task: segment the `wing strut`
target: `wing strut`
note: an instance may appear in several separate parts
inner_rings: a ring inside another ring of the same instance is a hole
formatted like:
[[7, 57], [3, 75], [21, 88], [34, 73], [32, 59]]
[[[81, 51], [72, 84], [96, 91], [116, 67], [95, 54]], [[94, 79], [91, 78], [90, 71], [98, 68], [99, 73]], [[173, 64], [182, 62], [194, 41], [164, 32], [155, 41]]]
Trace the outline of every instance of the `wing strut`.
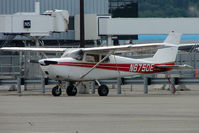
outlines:
[[82, 79], [86, 76], [92, 71], [100, 64], [109, 57], [112, 53], [112, 51], [110, 51], [107, 55], [94, 66], [87, 72], [80, 77], [80, 79]]

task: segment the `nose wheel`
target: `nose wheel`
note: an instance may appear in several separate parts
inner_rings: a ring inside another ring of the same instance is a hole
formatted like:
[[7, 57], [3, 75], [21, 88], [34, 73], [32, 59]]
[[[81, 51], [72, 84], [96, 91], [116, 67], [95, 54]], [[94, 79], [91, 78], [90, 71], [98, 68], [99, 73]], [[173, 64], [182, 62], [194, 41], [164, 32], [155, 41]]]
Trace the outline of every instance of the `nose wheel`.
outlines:
[[61, 86], [60, 88], [57, 84], [57, 86], [53, 87], [52, 91], [52, 95], [55, 96], [60, 96], [62, 93]]

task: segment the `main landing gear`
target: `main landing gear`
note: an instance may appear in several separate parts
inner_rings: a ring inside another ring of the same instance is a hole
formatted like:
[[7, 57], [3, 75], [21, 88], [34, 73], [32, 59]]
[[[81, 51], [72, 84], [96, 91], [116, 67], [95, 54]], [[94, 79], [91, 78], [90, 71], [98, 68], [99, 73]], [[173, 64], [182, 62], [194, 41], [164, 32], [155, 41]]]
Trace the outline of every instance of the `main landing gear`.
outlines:
[[76, 86], [72, 85], [69, 85], [66, 90], [67, 95], [70, 96], [76, 96], [77, 92], [77, 90]]
[[101, 85], [98, 80], [94, 81], [97, 83], [99, 87], [98, 88], [98, 95], [101, 96], [107, 96], [109, 92], [109, 88], [105, 85]]
[[[54, 86], [56, 87], [53, 87], [52, 91], [52, 95], [55, 96], [60, 96], [62, 93], [62, 89], [66, 88], [65, 87], [65, 85], [61, 84], [61, 81], [60, 82], [59, 80], [58, 85]], [[67, 95], [70, 96], [75, 96], [77, 94], [77, 90], [76, 86], [73, 85], [73, 83], [70, 83], [66, 90]]]
[[98, 92], [99, 96], [107, 96], [109, 92], [109, 88], [105, 85], [100, 85], [98, 89]]

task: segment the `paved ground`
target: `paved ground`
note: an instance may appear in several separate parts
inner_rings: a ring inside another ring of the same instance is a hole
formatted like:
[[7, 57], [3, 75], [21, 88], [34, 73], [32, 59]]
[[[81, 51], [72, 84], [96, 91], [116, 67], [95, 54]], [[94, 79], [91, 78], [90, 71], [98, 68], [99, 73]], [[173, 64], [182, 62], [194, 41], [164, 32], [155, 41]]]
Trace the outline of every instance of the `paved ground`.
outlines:
[[182, 95], [155, 95], [123, 96], [111, 96], [107, 97], [89, 96], [85, 96], [69, 97], [65, 96], [59, 97], [54, 97], [47, 95], [41, 96], [33, 95], [35, 96], [1, 95], [0, 98], [0, 133], [72, 133], [142, 133], [199, 133], [199, 95]]

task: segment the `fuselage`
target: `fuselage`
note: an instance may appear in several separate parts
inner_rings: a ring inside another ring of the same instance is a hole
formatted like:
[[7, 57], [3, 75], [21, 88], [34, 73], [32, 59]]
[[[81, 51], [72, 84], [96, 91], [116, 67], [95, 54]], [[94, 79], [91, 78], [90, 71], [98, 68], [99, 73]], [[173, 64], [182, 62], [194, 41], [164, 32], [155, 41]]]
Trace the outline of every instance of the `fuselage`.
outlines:
[[[84, 60], [84, 59], [80, 61], [70, 57], [46, 59], [40, 60], [40, 62], [44, 62], [46, 60], [49, 62], [51, 62], [46, 65], [41, 65], [42, 70], [49, 78], [54, 80], [71, 81], [87, 81], [91, 80], [108, 79], [127, 76], [142, 74], [146, 74], [162, 72], [172, 70], [168, 68], [167, 69], [163, 68], [156, 68], [157, 65], [161, 65], [163, 64], [158, 64], [146, 59], [135, 59], [124, 57], [111, 55], [107, 60], [101, 63], [94, 69], [83, 78], [81, 78], [82, 76], [95, 66], [97, 62], [89, 61], [91, 62]], [[166, 63], [163, 65], [174, 65], [174, 63]]]

